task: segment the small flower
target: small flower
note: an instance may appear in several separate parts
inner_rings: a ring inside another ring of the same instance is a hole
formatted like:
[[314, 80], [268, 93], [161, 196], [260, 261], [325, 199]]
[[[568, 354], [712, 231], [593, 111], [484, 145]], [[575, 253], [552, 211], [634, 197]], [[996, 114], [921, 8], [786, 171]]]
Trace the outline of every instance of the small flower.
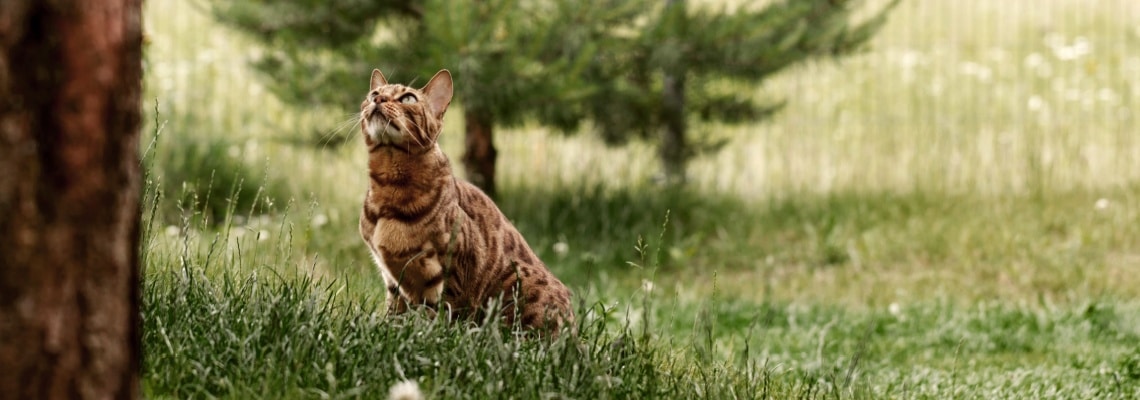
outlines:
[[920, 64], [921, 58], [921, 54], [915, 51], [911, 50], [906, 50], [899, 58], [899, 62], [903, 68], [909, 70], [913, 69]]
[[644, 292], [649, 293], [653, 291], [655, 287], [654, 283], [652, 281], [643, 279], [642, 281], [641, 288]]
[[1023, 61], [1023, 64], [1028, 68], [1034, 69], [1044, 64], [1046, 60], [1040, 53], [1034, 53], [1029, 54]]
[[259, 230], [257, 233], [257, 240], [260, 241], [264, 241], [269, 239], [269, 232], [266, 230]]
[[323, 226], [328, 223], [328, 217], [324, 214], [317, 214], [312, 218], [311, 225], [315, 228]]
[[1034, 111], [1039, 111], [1043, 109], [1045, 104], [1043, 99], [1039, 96], [1034, 95], [1028, 99], [1027, 104], [1027, 109]]
[[174, 225], [170, 225], [165, 228], [165, 234], [168, 236], [177, 236], [181, 233], [181, 229], [179, 227]]
[[1092, 44], [1086, 37], [1076, 37], [1071, 44], [1066, 44], [1063, 38], [1055, 34], [1047, 39], [1047, 43], [1051, 48], [1056, 58], [1065, 61], [1071, 61], [1086, 56], [1092, 52]]
[[1100, 198], [1095, 202], [1094, 207], [1098, 210], [1102, 210], [1106, 209], [1110, 206], [1110, 202], [1108, 199], [1104, 198]]
[[893, 302], [889, 304], [888, 309], [889, 313], [897, 317], [901, 315], [901, 307], [897, 302]]
[[404, 380], [392, 386], [389, 391], [388, 400], [424, 400], [425, 398], [416, 381], [410, 380]]
[[959, 67], [960, 72], [964, 75], [973, 77], [980, 81], [985, 82], [989, 81], [992, 77], [992, 70], [988, 67], [978, 63], [972, 62], [964, 62]]
[[567, 243], [560, 241], [555, 243], [552, 247], [554, 252], [559, 255], [564, 255], [568, 253], [569, 247]]

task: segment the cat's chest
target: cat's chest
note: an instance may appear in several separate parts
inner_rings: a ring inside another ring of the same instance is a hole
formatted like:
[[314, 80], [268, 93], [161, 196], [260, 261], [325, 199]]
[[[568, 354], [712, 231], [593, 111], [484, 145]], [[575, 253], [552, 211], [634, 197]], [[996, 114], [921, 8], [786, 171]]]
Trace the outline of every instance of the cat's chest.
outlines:
[[424, 304], [434, 307], [441, 299], [443, 291], [444, 275], [445, 271], [440, 259], [440, 254], [431, 242], [425, 242], [418, 246], [403, 248], [393, 248], [386, 246], [382, 243], [370, 244], [373, 256], [383, 275], [391, 295], [399, 296], [411, 304]]
[[386, 250], [391, 251], [405, 249], [418, 248], [430, 240], [429, 227], [422, 224], [409, 224], [389, 219], [380, 218], [372, 221], [373, 228], [371, 234], [368, 238], [368, 242], [379, 250]]

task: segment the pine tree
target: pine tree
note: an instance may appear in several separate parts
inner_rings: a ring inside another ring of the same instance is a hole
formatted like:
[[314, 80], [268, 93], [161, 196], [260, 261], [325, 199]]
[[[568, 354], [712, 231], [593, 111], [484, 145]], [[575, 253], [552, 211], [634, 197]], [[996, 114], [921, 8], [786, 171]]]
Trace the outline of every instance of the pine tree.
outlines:
[[[778, 0], [762, 8], [744, 7], [735, 10], [687, 7], [684, 0], [488, 0], [466, 1], [432, 0], [213, 0], [216, 18], [259, 39], [270, 48], [255, 65], [271, 78], [273, 90], [282, 98], [301, 104], [357, 104], [362, 78], [377, 65], [396, 81], [429, 76], [440, 68], [450, 68], [457, 79], [457, 100], [465, 109], [466, 150], [463, 159], [469, 179], [493, 196], [496, 153], [492, 130], [531, 118], [569, 133], [579, 132], [587, 120], [608, 143], [619, 144], [636, 138], [659, 139], [663, 172], [670, 182], [683, 182], [686, 162], [698, 153], [718, 148], [725, 143], [693, 139], [687, 131], [691, 119], [733, 122], [763, 120], [778, 110], [782, 103], [756, 103], [749, 88], [790, 65], [817, 58], [843, 56], [860, 49], [882, 25], [893, 2], [860, 24], [851, 23], [857, 0]], [[724, 80], [732, 84], [709, 85]]]
[[639, 2], [612, 0], [582, 2], [578, 0], [492, 0], [470, 1], [430, 0], [383, 1], [361, 0], [283, 0], [275, 1], [213, 0], [215, 18], [255, 37], [270, 48], [254, 65], [270, 78], [272, 90], [280, 97], [297, 104], [356, 105], [365, 90], [362, 83], [373, 68], [380, 67], [392, 82], [411, 82], [447, 67], [456, 78], [456, 100], [463, 106], [467, 145], [463, 161], [469, 180], [494, 197], [496, 151], [493, 144], [493, 128], [519, 124], [541, 107], [550, 107], [585, 96], [588, 85], [580, 79], [597, 46], [605, 41], [608, 27], [629, 25], [638, 12]]
[[659, 141], [659, 153], [664, 180], [675, 183], [684, 181], [686, 163], [697, 154], [718, 149], [725, 144], [724, 140], [713, 141], [691, 137], [687, 132], [690, 120], [717, 121], [731, 123], [764, 120], [782, 108], [783, 101], [757, 103], [752, 94], [759, 83], [787, 67], [813, 59], [842, 57], [859, 51], [883, 25], [889, 12], [899, 2], [894, 0], [859, 24], [851, 23], [858, 0], [784, 0], [774, 2], [762, 8], [742, 7], [738, 9], [688, 8], [684, 0], [668, 0], [647, 12], [651, 19], [641, 27], [639, 34], [620, 46], [604, 48], [587, 70], [585, 79], [597, 87], [586, 100], [547, 111], [552, 116], [544, 119], [567, 132], [577, 132], [579, 121], [594, 121], [603, 139], [610, 143], [619, 144], [636, 138]]

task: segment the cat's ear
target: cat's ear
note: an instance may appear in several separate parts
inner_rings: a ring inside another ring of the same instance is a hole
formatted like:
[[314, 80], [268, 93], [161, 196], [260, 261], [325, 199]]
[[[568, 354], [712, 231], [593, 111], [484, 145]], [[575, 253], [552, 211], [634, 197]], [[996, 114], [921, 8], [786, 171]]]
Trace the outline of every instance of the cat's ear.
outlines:
[[427, 100], [436, 119], [442, 118], [453, 96], [453, 85], [452, 78], [448, 70], [444, 69], [438, 72], [421, 90], [425, 93]]
[[387, 85], [387, 80], [379, 69], [374, 69], [371, 76], [370, 86], [369, 90], [375, 89], [380, 86]]

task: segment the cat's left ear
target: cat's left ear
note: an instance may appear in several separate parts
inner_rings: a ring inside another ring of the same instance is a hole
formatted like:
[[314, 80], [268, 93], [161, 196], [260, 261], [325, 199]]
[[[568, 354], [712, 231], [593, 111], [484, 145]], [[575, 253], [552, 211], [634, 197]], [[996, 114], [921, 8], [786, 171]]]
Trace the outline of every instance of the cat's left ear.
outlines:
[[421, 90], [427, 97], [427, 101], [436, 119], [442, 118], [453, 96], [453, 86], [452, 77], [447, 69], [440, 70]]

